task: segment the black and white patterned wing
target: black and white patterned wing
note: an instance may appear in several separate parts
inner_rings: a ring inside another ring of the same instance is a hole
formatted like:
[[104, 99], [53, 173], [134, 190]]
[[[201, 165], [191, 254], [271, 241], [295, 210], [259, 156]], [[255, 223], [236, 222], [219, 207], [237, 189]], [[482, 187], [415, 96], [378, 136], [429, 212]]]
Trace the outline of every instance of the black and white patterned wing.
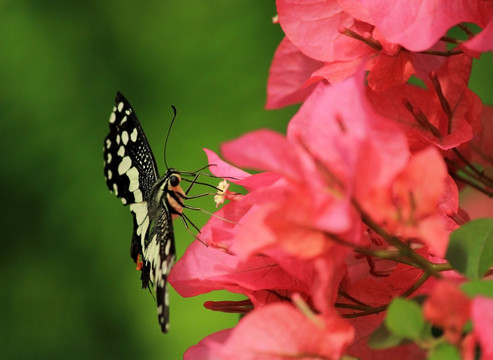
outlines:
[[135, 113], [128, 101], [118, 91], [115, 101], [115, 105], [109, 119], [110, 132], [105, 139], [104, 148], [104, 156], [105, 160], [104, 171], [108, 188], [120, 199], [124, 205], [145, 201], [149, 198], [152, 187], [158, 179], [158, 170], [152, 151]]
[[149, 262], [150, 268], [150, 279], [155, 285], [156, 293], [158, 320], [162, 331], [167, 332], [169, 328], [169, 294], [167, 290], [167, 281], [168, 275], [175, 261], [175, 249], [174, 238], [171, 213], [164, 207], [159, 209], [153, 221], [153, 225], [150, 236], [150, 241], [144, 249], [144, 258]]
[[[142, 255], [142, 250], [148, 238], [149, 219], [147, 202], [150, 196], [152, 187], [158, 179], [158, 170], [154, 156], [134, 110], [122, 94], [118, 92], [115, 101], [115, 105], [109, 119], [109, 133], [105, 139], [104, 146], [104, 172], [108, 188], [121, 200], [124, 205], [129, 205], [133, 216], [134, 227], [130, 251], [133, 261], [138, 262], [138, 255]], [[147, 287], [146, 275], [144, 270], [142, 274], [143, 287]]]
[[[121, 93], [117, 93], [114, 107], [109, 120], [110, 131], [104, 142], [104, 172], [108, 188], [121, 200], [124, 205], [128, 205], [133, 216], [134, 227], [130, 252], [133, 260], [137, 263], [142, 271], [141, 275], [142, 287], [147, 288], [150, 281], [155, 286], [156, 292], [158, 319], [163, 332], [167, 332], [169, 327], [169, 301], [167, 289], [167, 278], [175, 259], [175, 248], [171, 212], [180, 213], [170, 205], [167, 199], [169, 194], [174, 194], [176, 189], [180, 189], [180, 193], [184, 195], [183, 190], [170, 179], [178, 180], [177, 174], [169, 170], [165, 177], [159, 179], [157, 166], [149, 144], [136, 115], [130, 104]], [[177, 198], [175, 194], [175, 204]]]

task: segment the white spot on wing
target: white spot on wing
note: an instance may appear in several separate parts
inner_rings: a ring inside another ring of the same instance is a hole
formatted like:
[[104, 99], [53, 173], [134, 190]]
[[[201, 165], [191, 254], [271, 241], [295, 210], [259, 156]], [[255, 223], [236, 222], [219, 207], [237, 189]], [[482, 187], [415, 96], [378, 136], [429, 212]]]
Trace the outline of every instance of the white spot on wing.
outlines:
[[110, 115], [109, 122], [113, 124], [116, 120], [116, 116], [114, 112], [113, 111]]
[[121, 198], [121, 201], [123, 205], [126, 205], [127, 204], [127, 200], [125, 198]]
[[120, 124], [122, 124], [126, 122], [127, 120], [127, 116], [124, 116], [121, 121]]
[[129, 184], [129, 191], [133, 192], [138, 189], [139, 185], [139, 175], [138, 170], [134, 167], [133, 167], [129, 169], [126, 174], [128, 177], [130, 181]]
[[113, 190], [116, 196], [117, 194], [118, 196], [118, 188], [116, 183], [114, 183], [113, 186]]
[[122, 141], [124, 145], [127, 145], [129, 138], [128, 132], [127, 131], [123, 131], [121, 137]]
[[123, 157], [125, 153], [125, 148], [122, 146], [121, 145], [117, 153], [117, 155], [119, 155], [121, 157]]
[[116, 139], [117, 144], [120, 144], [120, 136], [121, 135], [117, 134]]
[[171, 241], [167, 241], [166, 245], [165, 246], [165, 254], [168, 255], [170, 253]]
[[121, 102], [118, 104], [118, 111], [121, 112], [123, 110], [124, 104], [125, 103]]
[[106, 139], [106, 147], [108, 150], [111, 146], [111, 140], [110, 139]]
[[122, 175], [127, 172], [130, 168], [132, 164], [131, 160], [129, 156], [124, 156], [118, 167], [118, 171], [119, 175]]
[[112, 157], [111, 153], [108, 153], [107, 156], [107, 162], [108, 164], [111, 163]]
[[147, 203], [145, 202], [141, 202], [139, 203], [135, 203], [131, 205], [130, 206], [130, 211], [134, 213], [136, 216], [136, 220], [137, 224], [141, 225], [147, 215]]
[[134, 128], [134, 129], [131, 134], [130, 137], [133, 142], [135, 142], [137, 140], [138, 134], [137, 128]]
[[107, 175], [108, 179], [111, 180], [112, 178], [112, 171], [110, 170], [108, 170]]
[[149, 219], [147, 206], [147, 202], [137, 202], [130, 205], [130, 211], [135, 215], [135, 219], [138, 226], [136, 232], [137, 235], [141, 237], [141, 245], [145, 250], [145, 240], [146, 236], [149, 226]]
[[160, 257], [159, 254], [159, 248], [157, 238], [157, 234], [154, 234], [154, 235], [151, 240], [146, 249], [144, 249], [144, 257], [150, 261], [152, 266], [156, 266], [157, 262], [156, 260]]
[[141, 202], [143, 200], [143, 196], [141, 191], [142, 190], [138, 189], [137, 190], [133, 192], [134, 197], [136, 202]]

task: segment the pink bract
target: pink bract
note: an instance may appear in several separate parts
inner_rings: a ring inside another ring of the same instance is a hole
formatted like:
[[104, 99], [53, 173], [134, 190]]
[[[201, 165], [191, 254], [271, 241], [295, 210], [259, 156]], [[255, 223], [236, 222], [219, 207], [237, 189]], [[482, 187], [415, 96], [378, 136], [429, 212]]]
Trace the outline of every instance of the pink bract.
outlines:
[[305, 86], [306, 81], [311, 77], [313, 72], [322, 67], [323, 63], [308, 57], [301, 52], [285, 37], [279, 45], [273, 58], [270, 70], [267, 87], [267, 98], [266, 109], [273, 109], [304, 101], [309, 94], [313, 91], [314, 85]]
[[334, 315], [325, 317], [317, 316], [313, 319], [309, 319], [290, 304], [277, 303], [266, 306], [251, 313], [241, 320], [235, 328], [212, 335], [187, 351], [184, 359], [214, 359], [265, 360], [287, 358], [318, 358], [337, 359], [341, 357], [346, 347], [353, 340], [353, 329], [346, 321]]
[[391, 7], [387, 0], [361, 0], [361, 4], [367, 8], [374, 23], [388, 41], [401, 45], [411, 51], [422, 51], [428, 49], [442, 37], [452, 27], [462, 22], [468, 22], [475, 23], [482, 27], [487, 25], [492, 16], [493, 4], [487, 1], [473, 0], [459, 0], [454, 2], [454, 6], [450, 6], [450, 2], [446, 0], [431, 0], [415, 1], [397, 0], [392, 2]]
[[489, 360], [493, 359], [493, 345], [492, 341], [493, 337], [493, 299], [485, 297], [479, 296], [473, 299], [471, 309], [471, 314], [474, 325], [473, 331], [481, 347], [482, 359]]
[[373, 52], [371, 48], [359, 41], [346, 36], [339, 32], [340, 27], [345, 27], [353, 29], [360, 34], [371, 30], [371, 25], [356, 20], [344, 11], [337, 1], [317, 0], [304, 1], [292, 0], [277, 0], [276, 4], [280, 23], [288, 39], [305, 55], [316, 60], [326, 62], [351, 60]]
[[423, 309], [424, 315], [426, 319], [436, 326], [440, 327], [444, 330], [444, 334], [448, 341], [452, 343], [458, 343], [461, 339], [463, 332], [463, 328], [471, 316], [471, 300], [467, 298], [465, 294], [461, 292], [457, 285], [448, 280], [442, 280], [437, 285], [430, 296], [424, 304]]

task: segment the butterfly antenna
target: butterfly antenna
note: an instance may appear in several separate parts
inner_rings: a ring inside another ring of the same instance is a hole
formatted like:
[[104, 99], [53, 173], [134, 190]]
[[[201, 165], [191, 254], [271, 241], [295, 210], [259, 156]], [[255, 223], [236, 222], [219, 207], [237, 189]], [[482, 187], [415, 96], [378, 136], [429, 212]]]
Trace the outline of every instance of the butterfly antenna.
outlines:
[[171, 105], [171, 106], [173, 110], [173, 117], [169, 126], [165, 141], [164, 148], [164, 162], [167, 170], [169, 170], [169, 165], [168, 167], [166, 156], [168, 139], [177, 114], [177, 110], [176, 110], [175, 106]]

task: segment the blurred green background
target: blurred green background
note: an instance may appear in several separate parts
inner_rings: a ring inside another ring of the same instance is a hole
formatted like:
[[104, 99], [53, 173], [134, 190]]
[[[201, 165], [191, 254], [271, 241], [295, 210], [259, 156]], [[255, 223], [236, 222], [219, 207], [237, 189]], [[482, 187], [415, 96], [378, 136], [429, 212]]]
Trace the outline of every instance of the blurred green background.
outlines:
[[[219, 144], [254, 129], [266, 127], [283, 131], [295, 108], [273, 111], [264, 111], [265, 89], [269, 65], [283, 32], [270, 21], [276, 12], [274, 1], [122, 1], [0, 1], [0, 149], [2, 205], [1, 228], [2, 260], [0, 310], [0, 359], [139, 359], [180, 359], [187, 348], [212, 332], [235, 325], [237, 315], [217, 313], [203, 309], [202, 304], [207, 299], [224, 300], [238, 298], [227, 293], [211, 294], [195, 299], [183, 299], [171, 290], [171, 329], [168, 335], [160, 334], [153, 297], [140, 289], [139, 277], [129, 256], [132, 220], [128, 210], [106, 189], [103, 173], [102, 142], [108, 130], [107, 122], [117, 90], [121, 90], [134, 106], [156, 155], [159, 167], [163, 171], [163, 142], [172, 115], [170, 104], [177, 106], [178, 116], [168, 146], [167, 157], [169, 165], [184, 170], [194, 170], [206, 164], [203, 147], [218, 151]], [[473, 88], [493, 104], [491, 55], [473, 75]], [[178, 221], [175, 227], [179, 257], [193, 239]], [[206, 221], [207, 215], [194, 213], [190, 215], [199, 226]], [[203, 207], [213, 209], [213, 204], [201, 203]]]

